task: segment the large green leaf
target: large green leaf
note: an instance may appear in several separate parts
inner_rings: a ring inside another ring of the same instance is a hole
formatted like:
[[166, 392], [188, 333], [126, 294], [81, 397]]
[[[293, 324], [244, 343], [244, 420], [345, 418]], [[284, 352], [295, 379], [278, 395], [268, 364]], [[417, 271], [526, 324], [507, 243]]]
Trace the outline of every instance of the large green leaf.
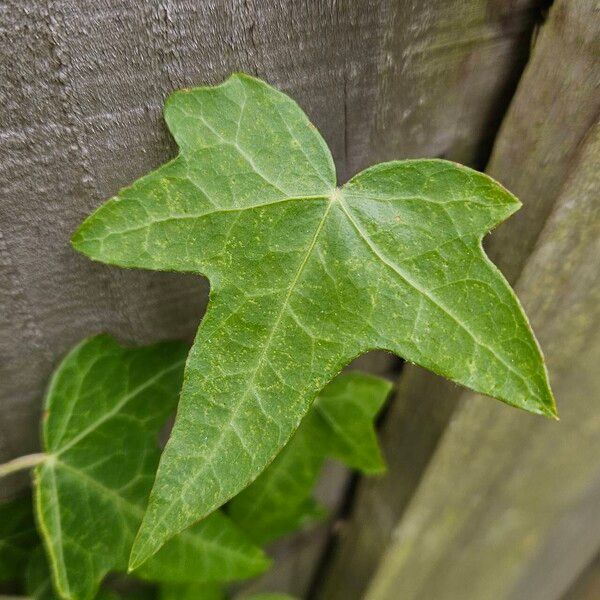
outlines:
[[181, 150], [177, 158], [126, 188], [87, 219], [73, 237], [74, 248], [97, 260], [126, 267], [192, 272], [207, 275], [212, 286], [209, 306], [190, 354], [175, 428], [162, 458], [148, 508], [132, 551], [131, 564], [136, 567], [158, 550], [166, 540], [223, 504], [258, 476], [288, 440], [318, 392], [353, 358], [373, 348], [386, 349], [468, 387], [534, 413], [556, 415], [541, 353], [511, 287], [482, 251], [482, 235], [520, 208], [518, 200], [488, 176], [443, 160], [415, 160], [386, 163], [367, 169], [338, 189], [330, 150], [294, 101], [257, 79], [235, 74], [220, 86], [180, 91], [168, 98], [165, 119]]
[[379, 449], [373, 421], [380, 410], [391, 388], [391, 384], [381, 379], [361, 373], [350, 373], [337, 377], [321, 392], [291, 440], [268, 468], [248, 487], [237, 495], [227, 506], [228, 513], [255, 543], [263, 544], [293, 531], [306, 522], [323, 513], [315, 503], [312, 496], [313, 489], [326, 457], [337, 458], [349, 466], [370, 474], [383, 472], [384, 465]]
[[[56, 588], [62, 597], [83, 600], [92, 598], [107, 571], [125, 571], [134, 535], [141, 521], [159, 457], [158, 434], [167, 417], [174, 409], [180, 387], [187, 347], [178, 343], [164, 343], [145, 348], [131, 349], [121, 347], [112, 338], [102, 335], [83, 342], [66, 357], [53, 377], [48, 392], [43, 432], [43, 445], [48, 457], [35, 471], [36, 503], [39, 524], [49, 556]], [[268, 567], [268, 560], [223, 513], [218, 512], [171, 540], [160, 552], [135, 573], [138, 577], [163, 581], [226, 581], [255, 575]]]
[[13, 580], [20, 577], [27, 563], [29, 555], [32, 549], [39, 542], [33, 518], [31, 499], [27, 497], [0, 504], [0, 581]]

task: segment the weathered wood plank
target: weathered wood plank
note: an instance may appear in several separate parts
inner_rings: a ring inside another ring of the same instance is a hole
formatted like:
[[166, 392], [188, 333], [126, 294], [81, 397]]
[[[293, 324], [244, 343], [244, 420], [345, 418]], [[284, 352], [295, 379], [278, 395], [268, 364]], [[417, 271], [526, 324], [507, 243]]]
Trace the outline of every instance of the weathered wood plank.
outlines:
[[[502, 182], [508, 189], [516, 190], [526, 204], [526, 210], [519, 211], [504, 225], [499, 227], [492, 235], [489, 246], [489, 254], [510, 280], [516, 280], [525, 261], [532, 249], [557, 196], [588, 131], [598, 119], [600, 108], [600, 68], [598, 62], [600, 51], [600, 10], [595, 2], [570, 2], [566, 0], [557, 0], [552, 6], [550, 17], [541, 31], [531, 60], [527, 67], [520, 85], [522, 92], [513, 102], [498, 137], [487, 171]], [[527, 165], [535, 165], [535, 169], [527, 169]]]
[[[600, 123], [591, 133], [558, 200], [557, 205], [516, 286], [545, 350], [553, 387], [559, 402], [560, 423], [546, 421], [514, 411], [474, 394], [465, 394], [397, 530], [367, 593], [368, 600], [434, 598], [446, 600], [552, 600], [561, 596], [594, 554], [600, 542], [600, 504], [598, 500], [600, 476], [600, 423], [594, 398], [600, 382], [598, 367], [600, 359], [600, 274], [597, 268], [600, 251], [600, 207], [597, 202], [600, 185]], [[583, 505], [588, 507], [586, 519], [581, 518]], [[574, 527], [578, 534], [562, 535]]]
[[[489, 168], [490, 173], [508, 186], [524, 203], [523, 208], [487, 240], [487, 250], [511, 281], [515, 281], [572, 167], [573, 161], [600, 107], [598, 53], [598, 22], [591, 3], [557, 2], [540, 34], [495, 146]], [[383, 427], [381, 437], [390, 468], [387, 475], [376, 481], [364, 481], [359, 485], [352, 518], [341, 530], [340, 539], [323, 583], [322, 597], [333, 600], [359, 598], [373, 574], [399, 520], [421, 479], [462, 393], [460, 389], [414, 366], [407, 366], [402, 373], [398, 393]], [[546, 167], [549, 159], [556, 171]], [[557, 61], [557, 55], [566, 59]]]

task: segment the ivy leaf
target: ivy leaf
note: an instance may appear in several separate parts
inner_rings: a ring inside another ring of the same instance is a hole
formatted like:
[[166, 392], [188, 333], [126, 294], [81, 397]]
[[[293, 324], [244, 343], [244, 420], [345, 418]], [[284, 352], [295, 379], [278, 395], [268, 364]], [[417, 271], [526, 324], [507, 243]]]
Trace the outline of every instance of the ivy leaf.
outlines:
[[360, 373], [348, 373], [337, 377], [319, 394], [311, 409], [290, 441], [272, 463], [253, 483], [234, 498], [227, 506], [228, 514], [249, 536], [256, 544], [264, 544], [295, 530], [304, 523], [323, 513], [312, 498], [312, 492], [326, 457], [334, 457], [351, 467], [369, 474], [380, 473], [385, 469], [379, 448], [373, 422], [391, 389], [391, 384], [379, 378]]
[[160, 589], [159, 600], [226, 600], [226, 595], [222, 586], [215, 583], [209, 584], [186, 583], [188, 584], [163, 584]]
[[50, 572], [43, 547], [40, 545], [31, 555], [27, 565], [25, 576], [25, 589], [28, 596], [33, 600], [58, 600], [58, 596], [54, 593]]
[[[28, 599], [35, 600], [60, 600], [59, 596], [53, 590], [50, 570], [46, 558], [43, 547], [39, 545], [31, 555], [27, 567], [25, 575], [25, 587]], [[119, 600], [119, 596], [107, 590], [100, 590], [94, 600]]]
[[482, 235], [519, 209], [519, 201], [490, 177], [454, 163], [440, 160], [408, 160], [380, 164], [362, 172], [338, 189], [332, 156], [318, 132], [293, 100], [260, 81], [237, 73], [219, 86], [178, 91], [166, 101], [165, 119], [181, 150], [178, 157], [120, 192], [85, 221], [73, 237], [73, 247], [96, 260], [121, 266], [205, 274], [212, 284], [210, 302], [189, 357], [175, 428], [164, 452], [146, 514], [132, 550], [131, 567], [137, 567], [174, 535], [219, 507], [256, 478], [286, 443], [320, 390], [352, 359], [374, 348], [385, 349], [470, 388], [531, 412], [555, 416], [555, 408], [540, 350], [513, 291], [482, 250]]
[[262, 593], [249, 596], [243, 596], [238, 600], [295, 600], [293, 597], [286, 594], [278, 593]]
[[18, 498], [18, 499], [0, 504], [0, 581], [14, 580], [20, 577], [25, 567], [32, 548], [38, 543], [38, 538], [33, 517], [31, 502], [29, 498]]
[[[102, 335], [83, 342], [66, 357], [52, 378], [48, 393], [43, 431], [43, 445], [48, 457], [35, 471], [36, 505], [39, 525], [49, 556], [56, 589], [63, 598], [81, 600], [93, 598], [103, 577], [108, 571], [125, 571], [134, 535], [141, 521], [159, 457], [158, 433], [175, 406], [180, 387], [187, 347], [179, 343], [164, 343], [145, 348], [123, 348], [108, 336]], [[134, 574], [145, 579], [164, 581], [203, 581], [240, 579], [260, 573], [269, 565], [268, 560], [223, 513], [218, 512], [176, 537]]]

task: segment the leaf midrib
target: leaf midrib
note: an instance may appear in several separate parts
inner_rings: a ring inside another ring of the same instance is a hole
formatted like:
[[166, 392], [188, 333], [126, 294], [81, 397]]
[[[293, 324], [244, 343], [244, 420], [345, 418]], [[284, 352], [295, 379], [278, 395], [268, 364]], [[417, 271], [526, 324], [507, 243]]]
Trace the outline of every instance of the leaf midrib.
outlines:
[[[64, 556], [64, 548], [62, 538], [62, 520], [58, 495], [55, 469], [48, 469], [52, 482], [50, 494], [53, 498], [52, 508], [58, 529], [57, 539], [55, 543], [50, 543], [49, 539], [53, 538], [43, 517], [44, 514], [40, 505], [42, 493], [38, 492], [38, 512], [41, 529], [44, 533], [43, 537], [46, 541], [45, 544], [50, 558], [52, 562], [57, 568], [52, 570], [56, 573], [56, 584], [60, 591], [64, 592], [64, 597], [71, 597], [70, 584]], [[38, 478], [37, 490], [41, 490], [41, 478]], [[38, 472], [47, 467], [47, 463], [41, 465]], [[58, 554], [54, 551], [58, 549]]]

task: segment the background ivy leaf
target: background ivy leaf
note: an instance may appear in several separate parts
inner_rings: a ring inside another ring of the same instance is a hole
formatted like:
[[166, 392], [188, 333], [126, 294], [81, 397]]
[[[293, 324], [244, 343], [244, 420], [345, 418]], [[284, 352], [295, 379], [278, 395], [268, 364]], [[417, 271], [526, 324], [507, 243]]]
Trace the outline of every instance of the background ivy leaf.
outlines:
[[271, 562], [265, 555], [261, 549], [251, 543], [248, 539], [231, 519], [221, 511], [216, 511], [203, 520], [165, 544], [158, 553], [132, 573], [136, 576], [150, 581], [184, 582], [225, 582], [241, 580], [260, 574], [270, 566]]
[[[222, 587], [214, 584], [171, 584], [161, 586], [159, 600], [224, 600], [228, 597]], [[287, 594], [275, 593], [261, 593], [258, 594], [235, 596], [235, 600], [296, 600]]]
[[160, 589], [159, 600], [226, 600], [226, 596], [224, 588], [220, 585], [215, 583], [211, 584], [206, 584], [188, 583], [186, 584], [163, 584]]
[[259, 593], [261, 594], [256, 594], [249, 596], [242, 596], [237, 600], [295, 600], [293, 597], [286, 594], [278, 593]]
[[[145, 348], [123, 348], [108, 336], [102, 335], [83, 342], [66, 357], [53, 376], [48, 392], [43, 430], [43, 445], [48, 457], [35, 471], [35, 489], [38, 520], [50, 560], [56, 588], [62, 597], [83, 600], [93, 598], [106, 572], [125, 570], [134, 535], [141, 520], [159, 457], [157, 441], [159, 431], [176, 404], [187, 348], [183, 343], [164, 343]], [[135, 576], [162, 581], [201, 581], [238, 579], [261, 573], [270, 564], [260, 549], [251, 544], [238, 528], [223, 513], [216, 513], [168, 542]]]
[[[40, 545], [31, 553], [25, 574], [25, 589], [28, 596], [28, 600], [61, 600], [54, 590], [52, 584], [51, 574], [43, 547]], [[100, 590], [94, 600], [118, 600], [121, 598], [116, 593], [106, 590]]]
[[30, 498], [26, 497], [0, 504], [0, 581], [14, 580], [20, 577], [25, 567], [32, 549], [39, 542], [35, 526]]
[[40, 545], [30, 556], [25, 574], [25, 589], [28, 596], [33, 600], [58, 600], [58, 596], [54, 592], [52, 585], [50, 570], [48, 565], [43, 547]]
[[122, 266], [206, 274], [211, 282], [211, 300], [189, 357], [175, 428], [163, 454], [146, 514], [132, 550], [131, 566], [138, 566], [173, 536], [220, 506], [255, 479], [286, 443], [318, 392], [353, 358], [373, 348], [386, 349], [465, 386], [531, 412], [555, 416], [555, 407], [541, 353], [511, 287], [482, 251], [482, 235], [520, 208], [518, 200], [488, 176], [443, 160], [418, 160], [384, 163], [366, 170], [338, 189], [330, 150], [294, 101], [259, 80], [235, 74], [221, 86], [175, 92], [166, 103], [165, 119], [179, 146], [180, 156], [127, 188], [87, 219], [73, 237], [73, 246], [93, 259]]
[[391, 389], [391, 383], [377, 377], [355, 372], [338, 376], [319, 394], [311, 409], [290, 441], [269, 467], [248, 487], [237, 495], [227, 506], [227, 512], [255, 543], [263, 544], [295, 530], [299, 527], [325, 513], [315, 503], [312, 496], [314, 486], [326, 457], [335, 457], [349, 466], [369, 474], [380, 473], [385, 469], [379, 448], [373, 422]]

